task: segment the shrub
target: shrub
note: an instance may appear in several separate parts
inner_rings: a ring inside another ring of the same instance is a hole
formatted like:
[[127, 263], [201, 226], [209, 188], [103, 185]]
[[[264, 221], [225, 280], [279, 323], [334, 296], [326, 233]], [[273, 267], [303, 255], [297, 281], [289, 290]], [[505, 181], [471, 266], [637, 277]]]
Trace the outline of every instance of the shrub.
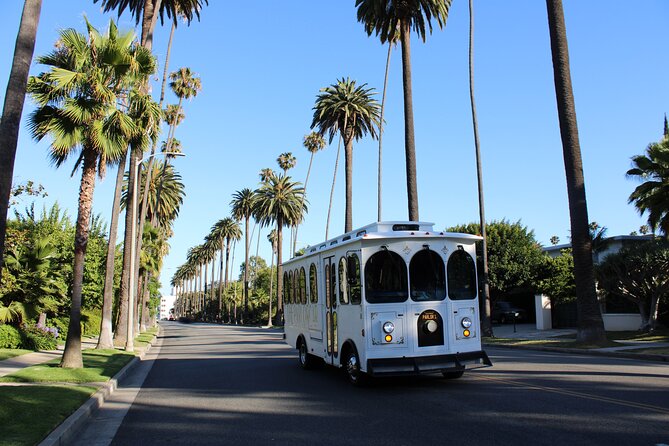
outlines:
[[59, 334], [58, 339], [63, 342], [66, 340], [68, 332], [69, 318], [65, 317], [60, 318], [53, 318], [47, 319], [47, 327], [52, 327], [57, 329]]
[[22, 344], [22, 340], [21, 335], [19, 330], [11, 325], [1, 324], [0, 327], [0, 348], [8, 348], [13, 349], [20, 348]]
[[57, 329], [49, 327], [43, 327], [36, 325], [26, 326], [22, 327], [23, 341], [23, 348], [35, 350], [53, 350], [57, 348], [57, 343], [56, 339], [58, 335]]
[[82, 335], [89, 336], [98, 336], [100, 333], [101, 320], [101, 316], [100, 312], [92, 310], [82, 310], [81, 321], [82, 319]]

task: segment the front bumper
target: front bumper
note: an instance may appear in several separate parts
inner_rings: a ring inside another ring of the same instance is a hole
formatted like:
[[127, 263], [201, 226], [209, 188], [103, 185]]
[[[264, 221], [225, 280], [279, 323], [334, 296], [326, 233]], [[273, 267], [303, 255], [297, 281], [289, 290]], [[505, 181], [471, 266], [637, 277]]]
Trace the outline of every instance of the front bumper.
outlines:
[[419, 374], [458, 371], [469, 369], [492, 366], [492, 363], [484, 351], [469, 352], [452, 354], [421, 357], [388, 358], [378, 359], [369, 359], [367, 362], [367, 373], [372, 376], [382, 376], [415, 375]]

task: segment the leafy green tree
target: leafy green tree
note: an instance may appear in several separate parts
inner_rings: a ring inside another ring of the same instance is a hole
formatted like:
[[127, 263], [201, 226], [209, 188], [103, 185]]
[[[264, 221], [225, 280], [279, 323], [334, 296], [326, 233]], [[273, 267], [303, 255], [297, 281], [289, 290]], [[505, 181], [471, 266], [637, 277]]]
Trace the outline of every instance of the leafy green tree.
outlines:
[[286, 176], [287, 171], [295, 167], [297, 162], [296, 157], [290, 152], [285, 152], [280, 154], [276, 161], [279, 166], [283, 171]]
[[25, 0], [18, 34], [16, 39], [13, 59], [3, 105], [2, 117], [0, 121], [0, 272], [3, 266], [3, 255], [7, 217], [17, 144], [21, 118], [26, 92], [27, 83], [30, 66], [33, 56], [37, 30], [43, 0]]
[[381, 43], [396, 41], [398, 33], [402, 49], [403, 82], [404, 100], [406, 165], [409, 220], [419, 221], [418, 207], [417, 180], [413, 113], [410, 37], [412, 28], [425, 42], [426, 24], [431, 34], [433, 17], [441, 28], [445, 26], [452, 0], [356, 0], [357, 20], [363, 24], [368, 35], [374, 33], [380, 37]]
[[212, 239], [217, 241], [220, 246], [220, 262], [218, 290], [218, 317], [222, 317], [222, 301], [224, 288], [227, 288], [228, 279], [229, 261], [231, 242], [241, 239], [241, 230], [238, 223], [232, 218], [226, 217], [215, 223], [211, 229], [210, 236]]
[[549, 26], [556, 98], [562, 141], [570, 215], [574, 271], [576, 286], [578, 323], [577, 338], [579, 342], [590, 344], [605, 344], [606, 338], [601, 312], [596, 294], [592, 254], [592, 240], [589, 234], [587, 204], [581, 154], [570, 69], [568, 47], [562, 0], [546, 0]]
[[[536, 240], [533, 232], [519, 222], [513, 223], [503, 220], [501, 221], [493, 221], [487, 224], [489, 269], [489, 280], [491, 297], [493, 301], [512, 292], [535, 289], [538, 270], [543, 262], [543, 255], [540, 245]], [[477, 222], [448, 228], [447, 231], [454, 232], [459, 232], [480, 235], [480, 226]], [[480, 245], [476, 248], [480, 249]]]
[[277, 323], [283, 323], [282, 280], [282, 235], [283, 227], [296, 225], [302, 220], [307, 210], [307, 204], [303, 199], [304, 191], [299, 182], [293, 182], [289, 176], [276, 176], [271, 178], [257, 189], [254, 213], [259, 223], [264, 226], [276, 225], [277, 243], [277, 293], [278, 297], [277, 314]]
[[656, 329], [660, 306], [669, 300], [669, 244], [666, 240], [656, 239], [656, 240], [639, 243], [623, 249], [616, 253], [608, 255], [596, 270], [599, 288], [605, 291], [624, 298], [634, 303], [638, 306], [642, 319], [641, 330], [652, 331]]
[[637, 179], [642, 182], [632, 193], [629, 198], [629, 203], [633, 203], [641, 215], [648, 214], [648, 224], [653, 231], [659, 230], [666, 237], [669, 233], [669, 130], [665, 130], [665, 134], [660, 142], [649, 144], [644, 155], [637, 155], [632, 158], [633, 168], [627, 171], [627, 177]]
[[537, 283], [537, 291], [545, 295], [550, 297], [554, 304], [573, 301], [576, 295], [574, 276], [574, 264], [571, 249], [564, 249], [559, 256], [552, 258], [547, 255], [544, 256], [544, 261], [541, 266]]
[[365, 88], [367, 84], [357, 85], [355, 80], [341, 78], [336, 83], [322, 89], [316, 99], [311, 129], [316, 128], [321, 135], [329, 134], [330, 144], [337, 133], [341, 135], [345, 149], [346, 193], [345, 227], [344, 232], [352, 231], [352, 193], [353, 141], [360, 139], [368, 133], [375, 139], [377, 135], [376, 130], [380, 121], [380, 108], [378, 102], [372, 98], [375, 93], [372, 88]]
[[132, 33], [120, 34], [112, 21], [105, 35], [101, 34], [87, 21], [87, 34], [82, 34], [72, 29], [61, 31], [58, 47], [51, 54], [39, 58], [38, 62], [52, 67], [50, 71], [31, 77], [28, 84], [28, 91], [39, 106], [30, 118], [30, 130], [36, 139], [51, 138], [51, 156], [56, 166], [61, 166], [77, 149], [83, 166], [76, 227], [74, 273], [70, 325], [61, 367], [82, 368], [80, 315], [84, 270], [84, 265], [96, 172], [99, 165], [101, 175], [108, 160], [117, 161], [123, 156], [128, 139], [134, 129], [134, 123], [115, 106], [119, 96], [129, 85], [154, 71], [155, 64], [151, 55], [145, 50], [132, 44], [134, 37]]

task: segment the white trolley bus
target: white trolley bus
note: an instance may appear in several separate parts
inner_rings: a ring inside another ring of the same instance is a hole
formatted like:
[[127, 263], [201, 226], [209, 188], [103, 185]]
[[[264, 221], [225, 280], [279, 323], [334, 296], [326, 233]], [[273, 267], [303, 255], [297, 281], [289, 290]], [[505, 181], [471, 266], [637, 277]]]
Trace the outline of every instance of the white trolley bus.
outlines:
[[350, 382], [357, 384], [368, 376], [380, 376], [428, 373], [441, 373], [448, 378], [459, 378], [466, 369], [492, 365], [481, 344], [475, 246], [480, 237], [474, 235], [433, 231], [432, 223], [412, 222], [381, 222], [374, 223], [307, 249], [307, 253], [283, 263], [285, 342], [297, 349], [300, 366], [310, 368], [320, 359], [333, 366], [344, 367]]

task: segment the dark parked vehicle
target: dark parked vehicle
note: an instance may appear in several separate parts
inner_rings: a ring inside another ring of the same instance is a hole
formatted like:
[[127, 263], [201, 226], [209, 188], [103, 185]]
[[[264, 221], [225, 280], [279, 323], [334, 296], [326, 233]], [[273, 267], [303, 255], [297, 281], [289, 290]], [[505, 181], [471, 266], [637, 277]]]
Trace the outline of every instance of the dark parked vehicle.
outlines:
[[506, 301], [499, 301], [494, 303], [492, 310], [492, 320], [497, 321], [503, 324], [510, 322], [520, 322], [526, 320], [526, 312], [522, 309], [515, 306], [511, 303]]

